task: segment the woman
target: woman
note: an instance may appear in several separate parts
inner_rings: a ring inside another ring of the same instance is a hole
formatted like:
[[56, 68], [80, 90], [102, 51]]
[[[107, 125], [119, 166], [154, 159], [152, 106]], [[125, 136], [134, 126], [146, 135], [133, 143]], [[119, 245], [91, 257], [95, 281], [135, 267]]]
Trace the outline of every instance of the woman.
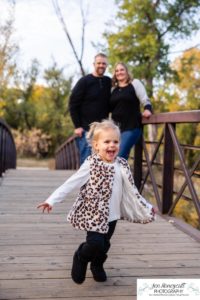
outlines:
[[120, 62], [116, 64], [112, 80], [112, 84], [113, 88], [110, 100], [111, 118], [119, 125], [121, 132], [121, 143], [119, 153], [119, 155], [127, 160], [131, 149], [137, 142], [142, 134], [141, 121], [140, 104], [142, 104], [144, 108], [144, 113], [143, 111], [142, 116], [148, 118], [152, 113], [152, 108], [151, 103], [147, 95], [146, 91], [142, 82], [137, 79], [132, 80], [127, 67], [124, 63]]

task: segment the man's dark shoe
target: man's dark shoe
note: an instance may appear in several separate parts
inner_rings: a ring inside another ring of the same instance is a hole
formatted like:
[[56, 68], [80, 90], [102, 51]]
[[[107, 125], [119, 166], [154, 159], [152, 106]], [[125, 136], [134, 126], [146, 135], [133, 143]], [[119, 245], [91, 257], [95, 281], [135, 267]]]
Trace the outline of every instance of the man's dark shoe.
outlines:
[[73, 259], [73, 263], [72, 267], [71, 276], [74, 282], [78, 284], [80, 284], [84, 282], [86, 274], [88, 261], [87, 261], [80, 257], [78, 250], [74, 253]]

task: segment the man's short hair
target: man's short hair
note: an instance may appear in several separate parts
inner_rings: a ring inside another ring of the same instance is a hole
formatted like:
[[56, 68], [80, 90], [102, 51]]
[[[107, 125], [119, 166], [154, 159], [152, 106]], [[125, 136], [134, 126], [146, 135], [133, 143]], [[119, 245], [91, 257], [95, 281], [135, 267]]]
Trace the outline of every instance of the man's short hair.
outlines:
[[99, 53], [95, 55], [94, 59], [96, 60], [97, 57], [102, 57], [107, 58], [107, 55], [103, 53]]

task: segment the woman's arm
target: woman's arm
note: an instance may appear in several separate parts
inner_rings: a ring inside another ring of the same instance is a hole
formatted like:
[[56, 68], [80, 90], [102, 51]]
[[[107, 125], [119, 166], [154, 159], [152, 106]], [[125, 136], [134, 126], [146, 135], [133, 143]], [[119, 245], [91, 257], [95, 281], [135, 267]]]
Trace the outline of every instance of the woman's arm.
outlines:
[[134, 79], [132, 83], [135, 90], [136, 95], [142, 105], [143, 105], [144, 109], [143, 116], [145, 117], [149, 117], [152, 113], [152, 106], [149, 98], [148, 97], [146, 90], [143, 84], [140, 80], [136, 79]]

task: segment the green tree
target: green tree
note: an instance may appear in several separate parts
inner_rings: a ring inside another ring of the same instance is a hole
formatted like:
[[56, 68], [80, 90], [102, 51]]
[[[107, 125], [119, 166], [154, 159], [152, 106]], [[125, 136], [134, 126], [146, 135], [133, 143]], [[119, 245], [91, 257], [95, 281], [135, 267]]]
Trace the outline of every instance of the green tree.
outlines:
[[14, 41], [13, 37], [14, 31], [14, 6], [11, 6], [11, 10], [10, 10], [8, 18], [4, 21], [0, 21], [0, 92], [3, 87], [7, 85], [10, 80], [13, 76], [16, 68], [16, 56], [19, 50], [18, 44]]
[[12, 88], [8, 87], [4, 88], [3, 97], [6, 104], [4, 108], [5, 112], [4, 111], [4, 116], [6, 120], [10, 126], [16, 129], [23, 130], [27, 129], [29, 130], [35, 127], [36, 121], [36, 109], [33, 98], [34, 90], [39, 72], [39, 64], [37, 60], [33, 60], [30, 66], [27, 71], [21, 73], [20, 77], [16, 83], [15, 87]]
[[22, 122], [21, 119], [22, 112], [21, 111], [21, 104], [22, 90], [16, 87], [4, 87], [1, 91], [2, 102], [1, 100], [0, 103], [2, 104], [1, 109], [1, 117], [6, 120], [6, 121], [9, 125], [10, 126], [15, 129], [18, 129]]
[[73, 130], [71, 119], [69, 115], [68, 106], [68, 102], [71, 89], [72, 78], [66, 79], [64, 74], [64, 70], [56, 65], [54, 62], [53, 65], [45, 71], [44, 76], [46, 83], [45, 91], [42, 92], [40, 98], [37, 100], [41, 102], [36, 106], [38, 107], [37, 111], [38, 127], [43, 129], [44, 132], [51, 135], [52, 141], [52, 152], [57, 147], [63, 142], [65, 141], [68, 136], [72, 134]]
[[0, 117], [4, 117], [4, 113], [6, 105], [6, 102], [4, 98], [4, 95], [6, 92], [7, 85], [13, 82], [13, 79], [17, 69], [16, 58], [19, 51], [19, 48], [16, 42], [13, 37], [14, 31], [14, 3], [15, 2], [11, 1], [10, 10], [9, 8], [8, 16], [6, 20], [2, 20], [0, 15]]
[[26, 135], [27, 136], [34, 136], [30, 131], [36, 132], [40, 128], [41, 135], [48, 136], [48, 140], [50, 139], [49, 148], [49, 154], [52, 154], [59, 145], [66, 140], [67, 137], [72, 134], [73, 128], [68, 109], [68, 102], [71, 86], [72, 78], [66, 79], [64, 75], [63, 69], [59, 69], [55, 63], [44, 72], [44, 77], [45, 83], [40, 86], [37, 82], [39, 71], [39, 64], [37, 60], [34, 60], [26, 72], [23, 72], [21, 78], [18, 79], [18, 85], [14, 87], [8, 87], [4, 89], [3, 96], [6, 104], [3, 108], [4, 113], [4, 117], [7, 122], [13, 129], [17, 129], [20, 133], [16, 133], [16, 136]]
[[199, 29], [199, 12], [200, 0], [142, 0], [116, 0], [119, 6], [119, 10], [115, 22], [113, 32], [109, 31], [104, 34], [108, 44], [108, 52], [111, 65], [118, 61], [123, 61], [129, 64], [130, 69], [135, 77], [144, 79], [146, 83], [149, 95], [153, 96], [153, 89], [157, 80], [166, 79], [172, 72], [170, 65], [168, 56], [171, 42], [179, 38], [184, 38], [188, 36], [195, 30]]
[[21, 73], [18, 72], [18, 74], [15, 80], [15, 84], [10, 87], [9, 85], [4, 86], [1, 92], [1, 96], [4, 100], [3, 112], [3, 116], [10, 126], [15, 129], [23, 130], [27, 129], [29, 130], [35, 126], [36, 120], [36, 110], [35, 105], [33, 100], [33, 96], [34, 90], [39, 72], [39, 64], [37, 60], [33, 60], [30, 67], [28, 67], [27, 71], [21, 71]]

